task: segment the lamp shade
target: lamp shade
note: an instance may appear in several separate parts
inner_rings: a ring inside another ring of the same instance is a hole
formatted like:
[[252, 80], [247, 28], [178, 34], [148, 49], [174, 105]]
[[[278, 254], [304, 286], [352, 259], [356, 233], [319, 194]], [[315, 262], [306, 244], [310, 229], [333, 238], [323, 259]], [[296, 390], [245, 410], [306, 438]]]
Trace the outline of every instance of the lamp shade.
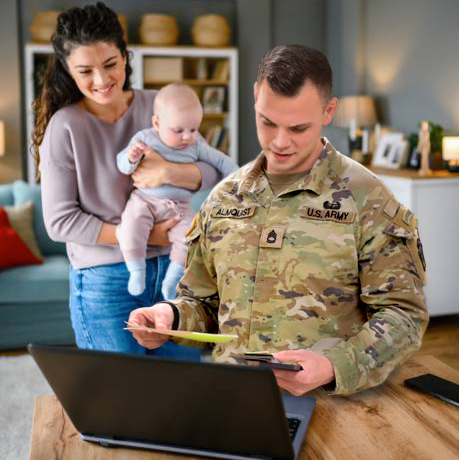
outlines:
[[453, 160], [459, 160], [459, 136], [444, 136], [443, 139], [443, 149], [442, 147], [443, 153], [443, 159], [448, 161]]
[[364, 95], [362, 96], [347, 96], [340, 98], [337, 111], [334, 117], [334, 125], [340, 127], [350, 127], [354, 125], [360, 127], [375, 125], [377, 121], [374, 100], [371, 96]]
[[3, 121], [1, 119], [0, 122], [0, 156], [3, 156], [5, 153], [5, 126]]

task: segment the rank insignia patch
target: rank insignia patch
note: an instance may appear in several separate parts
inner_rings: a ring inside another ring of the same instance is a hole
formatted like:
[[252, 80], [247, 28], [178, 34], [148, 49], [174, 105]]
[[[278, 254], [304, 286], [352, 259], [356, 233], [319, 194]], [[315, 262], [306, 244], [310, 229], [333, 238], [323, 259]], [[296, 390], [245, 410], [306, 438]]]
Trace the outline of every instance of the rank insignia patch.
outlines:
[[260, 240], [259, 247], [268, 248], [282, 248], [282, 243], [283, 237], [285, 230], [285, 228], [281, 226], [269, 226], [264, 228], [262, 232]]

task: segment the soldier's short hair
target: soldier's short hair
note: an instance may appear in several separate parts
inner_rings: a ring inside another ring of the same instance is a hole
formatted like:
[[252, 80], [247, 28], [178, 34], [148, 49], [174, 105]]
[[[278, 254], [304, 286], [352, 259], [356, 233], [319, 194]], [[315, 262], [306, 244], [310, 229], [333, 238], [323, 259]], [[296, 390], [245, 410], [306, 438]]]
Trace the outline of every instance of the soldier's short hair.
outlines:
[[333, 87], [333, 72], [326, 56], [321, 52], [311, 47], [300, 45], [284, 45], [273, 48], [262, 59], [258, 69], [257, 83], [260, 85], [264, 79], [275, 94], [290, 97], [296, 97], [306, 83], [310, 83], [314, 84], [327, 104], [330, 99]]

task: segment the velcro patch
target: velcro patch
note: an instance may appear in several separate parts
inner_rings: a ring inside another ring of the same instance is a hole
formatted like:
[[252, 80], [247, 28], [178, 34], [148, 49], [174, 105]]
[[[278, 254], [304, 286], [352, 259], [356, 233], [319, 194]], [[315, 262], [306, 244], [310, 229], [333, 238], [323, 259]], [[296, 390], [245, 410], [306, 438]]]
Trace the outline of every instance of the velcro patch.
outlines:
[[285, 231], [285, 227], [279, 226], [267, 226], [263, 228], [262, 234], [260, 240], [259, 247], [266, 248], [274, 248], [278, 249], [282, 247], [283, 236]]
[[241, 208], [231, 207], [214, 207], [211, 212], [211, 217], [226, 218], [247, 218], [253, 215], [256, 211], [256, 207]]
[[333, 210], [329, 209], [318, 209], [307, 207], [303, 207], [301, 210], [300, 216], [304, 218], [312, 219], [317, 220], [326, 220], [333, 221], [341, 223], [349, 223], [353, 222], [355, 218], [355, 212]]
[[417, 220], [413, 214], [409, 209], [402, 205], [400, 205], [399, 211], [393, 220], [394, 224], [398, 225], [407, 230], [409, 233], [414, 234], [417, 226]]
[[390, 199], [385, 207], [383, 211], [384, 214], [390, 218], [392, 218], [396, 215], [398, 207], [398, 203], [395, 202], [391, 199]]
[[403, 220], [405, 224], [410, 225], [410, 221], [413, 215], [413, 213], [407, 208], [404, 213], [403, 216]]

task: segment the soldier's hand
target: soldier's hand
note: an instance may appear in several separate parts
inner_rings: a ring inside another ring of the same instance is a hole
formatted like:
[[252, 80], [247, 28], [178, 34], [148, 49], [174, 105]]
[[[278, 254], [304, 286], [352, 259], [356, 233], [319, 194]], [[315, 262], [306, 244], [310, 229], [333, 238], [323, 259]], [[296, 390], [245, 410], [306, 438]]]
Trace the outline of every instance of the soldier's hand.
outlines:
[[[172, 308], [169, 304], [160, 302], [151, 307], [146, 307], [137, 309], [131, 312], [128, 321], [130, 325], [135, 325], [144, 326], [161, 330], [171, 330], [174, 319], [174, 314]], [[137, 330], [131, 330], [132, 334], [139, 344], [149, 349], [157, 348], [164, 344], [168, 340], [168, 336], [163, 334], [158, 334], [153, 332]]]
[[306, 350], [298, 350], [294, 351], [284, 351], [274, 354], [274, 357], [280, 361], [295, 362], [302, 366], [303, 371], [294, 371], [277, 369], [273, 369], [278, 385], [296, 396], [301, 395], [313, 389], [331, 382], [335, 379], [334, 369], [330, 360], [324, 356], [312, 351]]

